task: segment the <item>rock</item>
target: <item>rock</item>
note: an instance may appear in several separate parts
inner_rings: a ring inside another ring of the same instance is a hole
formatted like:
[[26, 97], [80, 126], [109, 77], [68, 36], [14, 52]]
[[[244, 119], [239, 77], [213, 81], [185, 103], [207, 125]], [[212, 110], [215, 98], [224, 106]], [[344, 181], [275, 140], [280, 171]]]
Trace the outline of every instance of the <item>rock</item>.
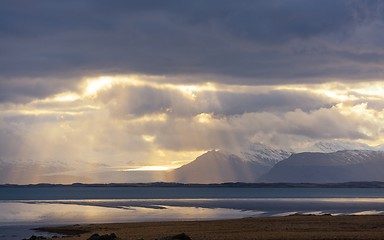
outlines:
[[87, 239], [88, 240], [95, 240], [99, 239], [100, 235], [98, 234], [92, 234], [94, 235], [90, 235], [92, 236]]
[[22, 239], [25, 240], [45, 240], [49, 238], [47, 238], [42, 236], [38, 236], [32, 235], [31, 237], [27, 239]]
[[94, 234], [86, 240], [119, 240], [119, 239], [116, 235], [115, 233], [103, 235], [100, 235], [96, 233], [97, 234]]
[[184, 233], [182, 233], [177, 235], [165, 237], [160, 239], [161, 240], [191, 240], [191, 238], [187, 235]]

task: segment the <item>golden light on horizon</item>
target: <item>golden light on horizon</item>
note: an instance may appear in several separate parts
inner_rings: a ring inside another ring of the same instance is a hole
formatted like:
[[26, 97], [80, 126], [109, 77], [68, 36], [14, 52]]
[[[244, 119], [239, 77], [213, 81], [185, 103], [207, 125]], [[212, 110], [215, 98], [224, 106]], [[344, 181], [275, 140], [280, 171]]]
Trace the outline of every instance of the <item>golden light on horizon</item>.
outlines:
[[167, 171], [177, 168], [174, 166], [141, 166], [137, 167], [133, 167], [125, 169], [121, 169], [120, 171], [128, 172], [141, 171]]

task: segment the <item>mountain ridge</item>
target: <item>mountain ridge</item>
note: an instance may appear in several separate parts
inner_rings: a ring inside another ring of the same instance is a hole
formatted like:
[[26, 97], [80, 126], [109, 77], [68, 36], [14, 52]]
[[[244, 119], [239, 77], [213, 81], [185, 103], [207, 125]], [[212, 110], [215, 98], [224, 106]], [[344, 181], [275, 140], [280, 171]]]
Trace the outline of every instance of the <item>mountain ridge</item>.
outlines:
[[314, 153], [308, 152], [293, 154], [288, 158], [278, 163], [266, 174], [259, 178], [259, 181], [268, 182], [313, 182], [318, 183], [337, 182], [360, 181], [383, 181], [384, 177], [383, 173], [384, 169], [384, 151], [364, 150], [344, 150], [330, 153]]
[[[384, 154], [380, 154], [379, 161], [374, 153], [379, 151], [384, 145], [380, 145], [375, 147], [360, 143], [336, 141], [322, 141], [313, 144], [306, 148], [307, 151], [296, 153], [269, 147], [262, 144], [252, 144], [245, 150], [235, 154], [219, 150], [209, 151], [198, 157], [193, 161], [179, 168], [172, 171], [172, 181], [186, 183], [207, 183], [234, 182], [258, 182], [262, 181], [283, 182], [333, 182], [362, 180], [365, 181], [375, 180], [384, 181], [384, 177], [381, 178], [379, 172], [371, 168], [364, 159], [376, 158], [373, 168], [384, 170]], [[281, 177], [276, 176], [276, 168], [288, 167], [293, 168], [288, 164], [292, 162], [292, 155], [295, 159], [296, 165], [300, 170], [294, 170], [293, 173], [301, 177], [295, 177], [283, 178], [289, 175], [285, 170]], [[318, 162], [317, 163], [310, 160], [315, 158]], [[323, 173], [324, 171], [329, 173], [328, 175]], [[297, 158], [302, 158], [301, 162]], [[380, 165], [383, 161], [383, 167]]]
[[261, 176], [267, 172], [278, 162], [289, 156], [292, 153], [282, 150], [276, 149], [260, 144], [254, 144], [247, 149], [236, 154], [220, 150], [212, 150], [205, 153], [198, 157], [193, 161], [179, 168], [172, 171], [169, 175], [167, 179], [172, 181], [186, 183], [210, 183], [233, 182], [254, 182]]

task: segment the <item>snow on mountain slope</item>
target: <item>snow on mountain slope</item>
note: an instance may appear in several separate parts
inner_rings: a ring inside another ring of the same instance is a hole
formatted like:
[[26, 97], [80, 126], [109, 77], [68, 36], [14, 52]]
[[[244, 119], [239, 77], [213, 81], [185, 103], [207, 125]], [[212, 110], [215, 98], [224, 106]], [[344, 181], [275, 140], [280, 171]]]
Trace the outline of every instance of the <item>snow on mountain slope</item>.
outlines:
[[345, 150], [331, 153], [309, 152], [300, 153], [291, 155], [290, 157], [276, 164], [266, 175], [262, 176], [259, 180], [265, 182], [337, 182], [360, 181], [384, 181], [384, 151], [360, 150]]
[[373, 147], [373, 150], [380, 151], [384, 151], [384, 144], [383, 144], [381, 145], [380, 145]]
[[296, 152], [319, 152], [328, 153], [335, 152], [343, 150], [374, 150], [373, 148], [366, 144], [362, 143], [346, 141], [341, 141], [333, 140], [335, 141], [329, 140], [331, 141], [322, 141], [316, 142], [308, 147], [303, 149], [301, 149]]
[[210, 151], [198, 157], [192, 162], [172, 171], [169, 178], [170, 181], [188, 183], [210, 183], [233, 182], [255, 182], [257, 178], [266, 173], [279, 161], [287, 157], [291, 154], [285, 151], [275, 149], [259, 144], [254, 144], [245, 151], [237, 155], [223, 151]]
[[263, 144], [256, 143], [251, 145], [248, 149], [240, 154], [240, 155], [245, 161], [249, 161], [263, 165], [272, 167], [273, 166], [278, 162], [289, 157], [292, 153], [284, 150], [278, 149], [277, 149], [263, 145]]
[[210, 183], [233, 182], [253, 182], [260, 181], [314, 182], [355, 181], [359, 180], [380, 179], [383, 174], [377, 170], [380, 169], [384, 172], [384, 168], [381, 164], [384, 160], [382, 152], [372, 151], [376, 149], [384, 148], [384, 145], [376, 147], [371, 147], [365, 144], [352, 142], [340, 141], [323, 141], [313, 144], [306, 148], [306, 152], [293, 154], [284, 150], [272, 148], [261, 144], [252, 144], [245, 150], [236, 155], [225, 151], [210, 151], [198, 157], [193, 161], [171, 172], [167, 180], [170, 181], [188, 183]]

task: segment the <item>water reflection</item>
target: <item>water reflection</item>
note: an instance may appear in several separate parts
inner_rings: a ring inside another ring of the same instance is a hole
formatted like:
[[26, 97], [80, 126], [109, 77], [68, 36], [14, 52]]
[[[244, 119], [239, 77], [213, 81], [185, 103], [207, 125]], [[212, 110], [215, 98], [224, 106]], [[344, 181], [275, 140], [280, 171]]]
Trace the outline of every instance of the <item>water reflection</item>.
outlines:
[[214, 219], [237, 218], [267, 215], [287, 215], [296, 213], [315, 214], [384, 214], [384, 198], [273, 198], [265, 198], [263, 199], [133, 199], [125, 200], [121, 199], [117, 200], [46, 200], [14, 201], [0, 201], [0, 225], [21, 223], [25, 224], [46, 223], [50, 224], [73, 223], [88, 223], [111, 222], [177, 220]]
[[189, 207], [170, 206], [146, 207], [131, 206], [115, 208], [111, 207], [82, 205], [75, 204], [49, 203], [42, 203], [6, 202], [0, 202], [0, 209], [1, 214], [0, 219], [0, 225], [31, 224], [62, 224], [85, 223], [123, 222], [152, 221], [175, 220], [221, 219], [230, 218], [239, 218], [259, 215], [262, 213], [255, 211], [242, 211], [233, 209], [213, 208]]

